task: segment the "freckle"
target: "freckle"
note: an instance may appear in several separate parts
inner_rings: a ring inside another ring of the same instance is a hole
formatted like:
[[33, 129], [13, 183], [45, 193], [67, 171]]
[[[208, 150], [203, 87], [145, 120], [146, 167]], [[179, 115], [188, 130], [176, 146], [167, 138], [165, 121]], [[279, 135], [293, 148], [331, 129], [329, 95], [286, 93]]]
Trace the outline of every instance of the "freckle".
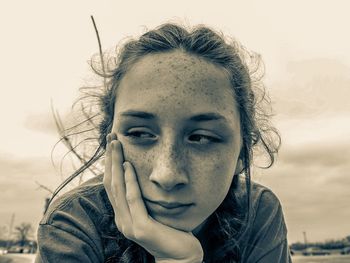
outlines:
[[216, 163], [215, 166], [215, 170], [220, 170], [221, 166], [220, 165]]

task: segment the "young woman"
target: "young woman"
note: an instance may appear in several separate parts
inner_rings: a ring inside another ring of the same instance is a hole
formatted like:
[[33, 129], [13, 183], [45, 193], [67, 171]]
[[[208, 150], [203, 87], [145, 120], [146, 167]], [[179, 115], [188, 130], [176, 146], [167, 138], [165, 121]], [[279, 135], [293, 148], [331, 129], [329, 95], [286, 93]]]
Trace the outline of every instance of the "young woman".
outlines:
[[38, 232], [39, 251], [36, 262], [146, 262], [169, 263], [231, 262], [291, 262], [286, 237], [287, 232], [280, 203], [270, 190], [250, 180], [252, 161], [257, 148], [264, 149], [272, 164], [279, 145], [279, 135], [269, 123], [268, 115], [262, 105], [268, 102], [258, 76], [258, 57], [249, 53], [234, 40], [230, 40], [203, 25], [189, 30], [174, 24], [166, 24], [144, 34], [138, 39], [129, 41], [119, 50], [115, 65], [102, 75], [108, 78], [107, 88], [99, 95], [102, 119], [99, 125], [99, 147], [94, 155], [77, 174], [104, 155], [105, 159], [104, 174], [90, 180], [56, 200], [49, 208], [41, 222]]

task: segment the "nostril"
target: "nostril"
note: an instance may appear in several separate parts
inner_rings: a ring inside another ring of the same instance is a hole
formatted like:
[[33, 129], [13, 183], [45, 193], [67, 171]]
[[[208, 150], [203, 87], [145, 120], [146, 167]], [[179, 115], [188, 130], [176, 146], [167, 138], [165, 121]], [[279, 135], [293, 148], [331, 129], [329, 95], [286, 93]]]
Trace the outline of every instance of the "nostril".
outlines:
[[184, 187], [189, 182], [188, 177], [184, 171], [180, 171], [171, 167], [170, 167], [163, 164], [157, 167], [157, 168], [153, 170], [149, 178], [150, 180], [151, 181], [159, 187], [162, 188], [167, 191]]
[[177, 190], [182, 188], [187, 184], [183, 183], [173, 183], [165, 182], [153, 181], [153, 183], [157, 185], [157, 187], [161, 188], [166, 191], [172, 191]]

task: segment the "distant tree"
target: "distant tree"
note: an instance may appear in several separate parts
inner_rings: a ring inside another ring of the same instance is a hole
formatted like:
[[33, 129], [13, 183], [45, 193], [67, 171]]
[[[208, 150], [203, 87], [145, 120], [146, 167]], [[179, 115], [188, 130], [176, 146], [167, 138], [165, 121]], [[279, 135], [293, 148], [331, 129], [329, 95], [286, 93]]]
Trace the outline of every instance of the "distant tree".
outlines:
[[298, 250], [303, 250], [309, 247], [316, 247], [324, 249], [342, 249], [346, 247], [350, 246], [350, 236], [345, 237], [345, 238], [337, 240], [327, 240], [323, 242], [308, 242], [307, 244], [299, 242], [294, 243], [290, 245], [290, 248], [297, 251]]
[[316, 244], [319, 245], [317, 246], [323, 249], [341, 249], [345, 247], [344, 240], [327, 240], [324, 242]]
[[298, 242], [296, 243], [291, 244], [291, 249], [296, 250], [302, 250], [306, 248], [306, 247], [305, 243]]
[[15, 227], [15, 233], [18, 240], [18, 242], [20, 246], [24, 246], [31, 236], [32, 232], [33, 229], [31, 224], [29, 223], [21, 223], [20, 225]]

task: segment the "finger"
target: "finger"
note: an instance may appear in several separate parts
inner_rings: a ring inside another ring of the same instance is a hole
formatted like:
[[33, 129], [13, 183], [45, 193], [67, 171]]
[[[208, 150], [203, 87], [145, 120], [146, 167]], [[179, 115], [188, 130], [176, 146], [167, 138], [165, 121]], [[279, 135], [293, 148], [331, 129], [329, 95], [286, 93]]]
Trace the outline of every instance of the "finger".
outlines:
[[105, 159], [105, 171], [103, 177], [103, 184], [106, 190], [106, 191], [108, 195], [108, 191], [110, 192], [111, 174], [111, 149], [110, 144], [111, 140], [111, 136], [109, 133], [107, 136], [107, 141]]
[[107, 137], [107, 141], [105, 159], [105, 168], [103, 180], [103, 183], [107, 193], [108, 197], [112, 204], [113, 206], [113, 197], [111, 193], [111, 146], [110, 144], [111, 140], [111, 136], [110, 133]]
[[111, 143], [111, 189], [114, 196], [115, 197], [116, 197], [120, 194], [124, 194], [125, 192], [124, 181], [123, 176], [124, 178], [124, 173], [122, 165], [124, 160], [122, 153], [121, 145], [119, 141], [117, 140], [112, 140]]
[[[112, 174], [111, 179], [111, 192], [115, 201], [115, 215], [117, 219], [119, 225], [123, 228], [129, 227], [132, 223], [129, 208], [126, 199], [126, 195], [123, 164], [124, 159], [122, 151], [122, 147], [119, 141], [113, 140], [111, 143], [111, 153], [112, 159], [111, 157], [112, 166], [111, 164], [112, 169], [111, 174]], [[124, 229], [119, 229], [124, 232]]]
[[147, 210], [143, 201], [142, 196], [134, 168], [129, 162], [124, 162], [125, 176], [126, 194], [126, 198], [130, 213], [134, 226], [138, 224], [144, 224], [149, 218]]

